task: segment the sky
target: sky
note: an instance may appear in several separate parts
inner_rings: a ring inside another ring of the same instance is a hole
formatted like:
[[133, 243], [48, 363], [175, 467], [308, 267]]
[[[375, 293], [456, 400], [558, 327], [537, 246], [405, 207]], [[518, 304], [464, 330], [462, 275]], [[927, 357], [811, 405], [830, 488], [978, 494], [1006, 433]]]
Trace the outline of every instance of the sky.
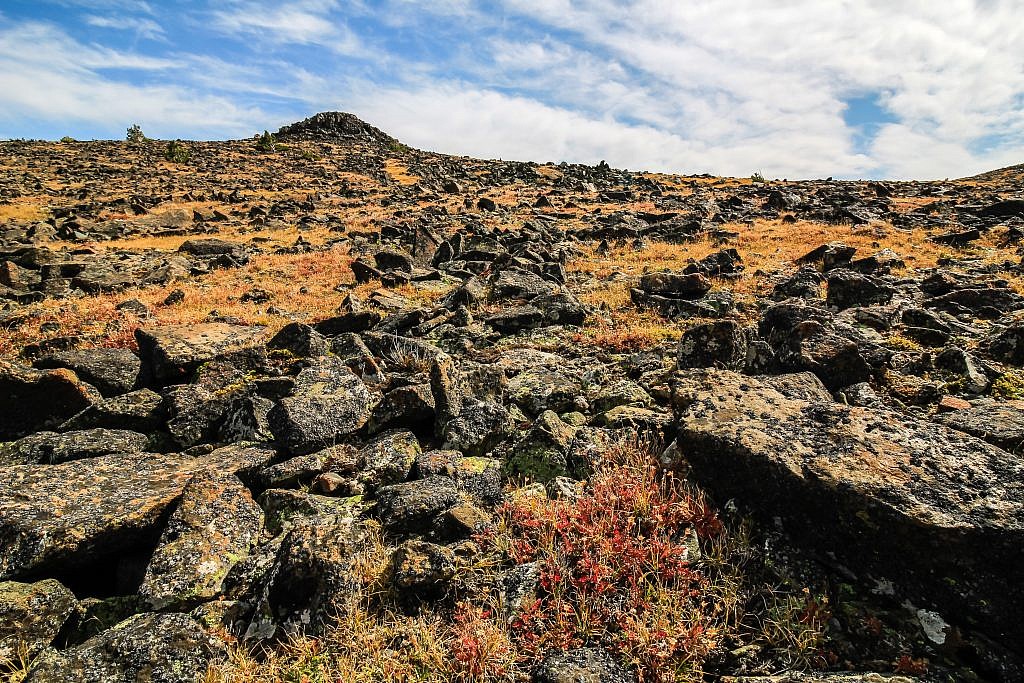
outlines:
[[150, 138], [239, 139], [329, 110], [349, 111], [415, 148], [487, 158], [598, 163], [636, 170], [779, 178], [943, 179], [1024, 163], [1024, 0], [359, 0], [148, 0], [0, 0], [0, 138], [123, 139], [127, 127], [137, 123]]

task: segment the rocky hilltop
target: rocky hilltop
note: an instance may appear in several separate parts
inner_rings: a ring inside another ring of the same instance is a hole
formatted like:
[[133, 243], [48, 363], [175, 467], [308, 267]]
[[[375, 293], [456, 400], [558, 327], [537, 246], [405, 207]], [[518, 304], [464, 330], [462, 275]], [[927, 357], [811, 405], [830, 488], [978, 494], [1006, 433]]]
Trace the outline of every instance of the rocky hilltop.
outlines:
[[654, 174], [572, 164], [490, 161], [416, 151], [350, 114], [322, 113], [260, 139], [220, 142], [0, 142], [0, 667], [18, 681], [450, 680], [455, 681], [1024, 681], [1024, 316], [1024, 166], [943, 182], [790, 181]]

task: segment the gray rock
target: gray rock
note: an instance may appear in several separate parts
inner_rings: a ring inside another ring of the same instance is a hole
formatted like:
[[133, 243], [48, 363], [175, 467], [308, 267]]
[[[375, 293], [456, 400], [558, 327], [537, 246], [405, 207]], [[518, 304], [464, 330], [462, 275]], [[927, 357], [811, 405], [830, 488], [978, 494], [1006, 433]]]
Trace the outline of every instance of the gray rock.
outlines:
[[56, 426], [92, 405], [101, 401], [102, 397], [96, 389], [83, 381], [73, 372], [67, 369], [39, 370], [0, 361], [0, 415], [4, 416], [0, 423], [0, 439], [16, 438], [52, 426]]
[[60, 433], [52, 432], [39, 432], [7, 444], [0, 444], [0, 464], [54, 464], [118, 453], [139, 453], [146, 449], [150, 440], [147, 435], [132, 431], [108, 429], [92, 429]]
[[679, 343], [677, 357], [677, 364], [680, 369], [707, 367], [717, 367], [725, 369], [742, 370], [747, 362], [748, 334], [741, 324], [732, 320], [721, 320], [688, 328]]
[[186, 381], [203, 364], [214, 359], [240, 354], [256, 352], [258, 340], [263, 334], [265, 328], [221, 323], [205, 323], [196, 325], [166, 326], [147, 330], [139, 329], [136, 334], [141, 362], [140, 384], [161, 386]]
[[390, 581], [395, 587], [404, 590], [412, 589], [423, 590], [435, 589], [452, 579], [455, 574], [456, 564], [455, 553], [447, 547], [423, 541], [411, 540], [400, 545], [393, 553], [390, 570]]
[[546, 411], [539, 416], [526, 436], [515, 444], [509, 457], [507, 467], [510, 473], [524, 477], [533, 482], [545, 483], [557, 477], [566, 475], [569, 471], [567, 454], [578, 429], [564, 423], [553, 411]]
[[101, 633], [78, 646], [62, 652], [52, 651], [42, 657], [30, 671], [25, 683], [139, 683], [194, 683], [205, 675], [210, 664], [226, 657], [226, 646], [207, 633], [196, 620], [185, 614], [145, 614], [134, 616]]
[[407, 533], [424, 532], [428, 530], [434, 518], [447, 509], [457, 504], [462, 500], [455, 483], [447, 477], [431, 477], [426, 479], [411, 481], [384, 487], [377, 492], [378, 506], [377, 513], [385, 530], [396, 533]]
[[1017, 455], [1024, 455], [1024, 403], [1018, 401], [1006, 402], [984, 401], [976, 404], [969, 408], [935, 415], [933, 419], [937, 422], [955, 430], [969, 434]]
[[0, 578], [17, 578], [58, 568], [67, 571], [135, 552], [145, 552], [158, 537], [165, 515], [180, 496], [187, 482], [198, 472], [214, 469], [230, 473], [250, 474], [267, 463], [275, 454], [267, 449], [230, 446], [196, 458], [179, 455], [131, 454], [103, 456], [57, 465], [26, 465], [0, 469]]
[[594, 648], [581, 648], [548, 655], [532, 674], [532, 683], [632, 683], [633, 677], [623, 668], [605, 650]]
[[1019, 561], [1024, 532], [1024, 462], [985, 442], [934, 423], [880, 409], [848, 407], [831, 402], [790, 399], [753, 377], [711, 370], [677, 374], [672, 402], [679, 417], [678, 443], [691, 465], [693, 476], [721, 501], [735, 498], [769, 519], [778, 516], [795, 539], [838, 557], [847, 567], [896, 580], [901, 591], [917, 604], [929, 605], [1011, 647], [1024, 639], [1024, 628], [1013, 606], [1024, 600], [1024, 569]]
[[73, 593], [56, 580], [47, 579], [36, 583], [22, 583], [11, 581], [0, 582], [0, 663], [17, 662], [22, 655], [32, 659], [51, 644], [74, 611], [77, 602]]
[[163, 397], [149, 389], [142, 389], [106, 399], [89, 406], [60, 425], [59, 430], [64, 431], [80, 430], [92, 428], [123, 429], [146, 433], [156, 430], [163, 424]]
[[373, 491], [382, 486], [403, 482], [407, 480], [418, 455], [422, 452], [418, 440], [412, 432], [405, 430], [397, 430], [385, 433], [375, 438], [359, 450], [358, 457], [362, 469], [357, 476], [359, 483], [368, 491]]
[[650, 273], [642, 276], [639, 281], [639, 289], [649, 294], [671, 298], [686, 299], [697, 299], [709, 292], [711, 288], [711, 281], [701, 273], [682, 274], [665, 271]]
[[500, 404], [488, 402], [476, 402], [463, 406], [459, 416], [445, 424], [442, 433], [444, 448], [458, 450], [467, 455], [480, 456], [488, 454], [491, 450], [512, 433], [514, 426], [510, 413]]
[[135, 386], [141, 366], [139, 358], [130, 350], [115, 348], [94, 348], [61, 352], [34, 362], [35, 367], [42, 369], [66, 368], [75, 372], [81, 379], [95, 387], [105, 397], [117, 396], [131, 391]]
[[835, 269], [828, 274], [828, 288], [826, 302], [828, 306], [840, 310], [856, 306], [866, 306], [876, 304], [886, 304], [891, 300], [895, 292], [893, 287], [881, 279], [844, 269]]
[[360, 378], [335, 357], [328, 356], [314, 360], [313, 364], [300, 372], [297, 378], [293, 395], [282, 400], [268, 413], [268, 421], [275, 437], [282, 446], [293, 454], [303, 454], [331, 446], [340, 438], [361, 428], [369, 419], [373, 406], [370, 392]]
[[193, 477], [184, 488], [181, 499], [165, 527], [158, 545], [147, 567], [139, 593], [154, 609], [163, 610], [168, 608], [183, 609], [213, 598], [219, 593], [224, 578], [232, 566], [247, 555], [262, 528], [263, 511], [255, 504], [249, 492], [234, 475], [211, 472], [200, 472]]

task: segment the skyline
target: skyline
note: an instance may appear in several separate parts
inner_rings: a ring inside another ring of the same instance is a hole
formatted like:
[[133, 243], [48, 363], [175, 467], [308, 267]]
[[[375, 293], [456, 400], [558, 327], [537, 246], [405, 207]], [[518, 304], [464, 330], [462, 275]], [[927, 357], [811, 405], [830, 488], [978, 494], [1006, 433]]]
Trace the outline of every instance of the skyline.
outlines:
[[416, 148], [487, 158], [598, 163], [637, 170], [741, 176], [935, 179], [964, 176], [1024, 161], [1024, 12], [1012, 1], [905, 2], [896, 10], [883, 2], [734, 1], [727, 12], [714, 1], [512, 0], [365, 1], [311, 0], [271, 3], [252, 0], [163, 2], [112, 0], [10, 0], [0, 11], [0, 138], [120, 139], [132, 123], [156, 138], [219, 139], [249, 137], [328, 109], [350, 112]]

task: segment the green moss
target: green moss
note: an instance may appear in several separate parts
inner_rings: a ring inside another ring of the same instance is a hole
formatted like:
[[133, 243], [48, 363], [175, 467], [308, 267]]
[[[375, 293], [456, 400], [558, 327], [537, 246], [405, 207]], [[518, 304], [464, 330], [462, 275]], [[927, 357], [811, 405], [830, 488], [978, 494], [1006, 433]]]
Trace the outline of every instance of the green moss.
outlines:
[[1005, 373], [993, 382], [991, 386], [991, 395], [996, 398], [1011, 400], [1017, 400], [1024, 399], [1024, 371], [1013, 370]]

